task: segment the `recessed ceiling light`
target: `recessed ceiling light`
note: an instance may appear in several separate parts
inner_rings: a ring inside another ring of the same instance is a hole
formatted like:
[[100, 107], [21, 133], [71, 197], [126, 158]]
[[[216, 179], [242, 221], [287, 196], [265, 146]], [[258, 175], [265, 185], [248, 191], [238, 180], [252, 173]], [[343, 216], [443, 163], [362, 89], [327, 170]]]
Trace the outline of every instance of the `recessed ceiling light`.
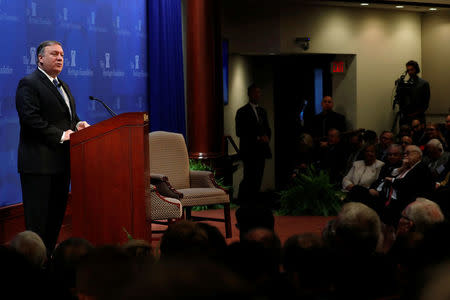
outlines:
[[396, 8], [400, 8], [398, 9], [403, 8], [405, 7], [401, 5], [397, 5]]
[[368, 3], [361, 3], [361, 6], [368, 6], [370, 4]]
[[437, 11], [437, 8], [429, 8], [430, 11]]

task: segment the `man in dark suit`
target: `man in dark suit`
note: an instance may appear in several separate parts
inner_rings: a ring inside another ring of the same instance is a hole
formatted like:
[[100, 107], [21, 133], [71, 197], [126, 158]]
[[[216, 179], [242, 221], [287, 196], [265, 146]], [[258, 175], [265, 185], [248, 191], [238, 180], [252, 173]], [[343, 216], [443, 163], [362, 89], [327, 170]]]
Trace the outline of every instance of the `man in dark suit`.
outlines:
[[396, 226], [401, 216], [401, 213], [406, 206], [416, 200], [417, 197], [422, 197], [429, 198], [434, 188], [434, 185], [431, 174], [427, 166], [422, 161], [422, 152], [419, 147], [414, 145], [406, 146], [402, 166], [393, 172], [393, 177], [389, 176], [385, 178], [385, 184], [390, 185], [387, 202], [385, 202], [383, 211], [381, 217], [385, 223]]
[[238, 198], [241, 203], [254, 196], [260, 189], [264, 172], [265, 162], [265, 158], [271, 158], [271, 151], [269, 145], [271, 134], [266, 111], [258, 105], [261, 96], [261, 92], [260, 88], [253, 84], [248, 87], [249, 103], [239, 109], [237, 112], [235, 120], [236, 124], [236, 134], [240, 139], [240, 154], [244, 167], [243, 179], [239, 187], [239, 193]]
[[401, 115], [399, 123], [400, 125], [407, 124], [407, 125], [411, 124], [412, 120], [417, 119], [421, 121], [421, 123], [425, 124], [425, 112], [428, 108], [430, 99], [430, 86], [428, 82], [418, 76], [420, 72], [419, 64], [415, 61], [411, 60], [406, 63], [406, 72], [409, 76], [409, 78], [405, 83], [404, 78], [406, 76], [402, 76], [397, 82], [396, 98], [399, 104], [400, 114]]
[[61, 44], [55, 41], [45, 41], [40, 44], [37, 50], [38, 70], [20, 80], [16, 93], [16, 108], [19, 116], [20, 126], [20, 137], [18, 151], [18, 171], [20, 175], [26, 229], [33, 231], [40, 235], [46, 246], [49, 256], [54, 249], [64, 216], [67, 202], [70, 180], [70, 153], [69, 142], [71, 133], [89, 126], [85, 121], [80, 122], [76, 112], [75, 102], [68, 85], [57, 77], [63, 69], [64, 54]]
[[331, 96], [324, 96], [321, 103], [322, 108], [322, 112], [315, 115], [307, 126], [309, 131], [313, 137], [317, 139], [326, 137], [330, 129], [337, 129], [340, 133], [345, 132], [347, 128], [345, 116], [344, 116], [334, 111], [333, 112], [334, 102]]

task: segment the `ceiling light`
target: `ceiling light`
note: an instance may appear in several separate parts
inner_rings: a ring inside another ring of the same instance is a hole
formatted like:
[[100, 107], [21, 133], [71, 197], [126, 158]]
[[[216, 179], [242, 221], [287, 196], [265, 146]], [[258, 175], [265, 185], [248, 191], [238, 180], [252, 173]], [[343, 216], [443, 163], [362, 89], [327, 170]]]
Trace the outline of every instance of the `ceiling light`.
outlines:
[[400, 8], [398, 9], [403, 8], [405, 7], [401, 5], [397, 5], [396, 8]]
[[429, 8], [430, 11], [437, 11], [437, 8]]
[[368, 3], [361, 3], [361, 6], [368, 6], [370, 4]]

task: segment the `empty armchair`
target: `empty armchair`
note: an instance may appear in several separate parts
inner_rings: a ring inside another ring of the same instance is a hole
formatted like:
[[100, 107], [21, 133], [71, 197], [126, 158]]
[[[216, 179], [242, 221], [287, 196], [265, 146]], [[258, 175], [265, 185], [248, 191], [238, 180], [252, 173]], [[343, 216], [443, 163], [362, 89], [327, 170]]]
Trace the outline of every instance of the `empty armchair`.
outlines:
[[[212, 173], [207, 171], [193, 171], [189, 170], [189, 158], [184, 137], [180, 134], [161, 131], [156, 131], [149, 134], [150, 169], [152, 185], [155, 185], [159, 193], [163, 196], [178, 199], [186, 213], [185, 215], [186, 219], [199, 220], [208, 220], [225, 222], [225, 229], [227, 238], [231, 236], [230, 201], [229, 195], [226, 190], [219, 187], [215, 181]], [[224, 219], [206, 218], [202, 218], [190, 215], [192, 206], [211, 205], [213, 204], [224, 204]]]

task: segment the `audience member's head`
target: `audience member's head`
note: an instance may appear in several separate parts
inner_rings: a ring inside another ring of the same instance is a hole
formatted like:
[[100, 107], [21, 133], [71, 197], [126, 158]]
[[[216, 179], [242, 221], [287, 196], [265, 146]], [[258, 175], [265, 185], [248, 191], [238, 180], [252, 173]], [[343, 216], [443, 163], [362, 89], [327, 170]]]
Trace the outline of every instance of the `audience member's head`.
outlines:
[[404, 152], [403, 162], [403, 166], [407, 168], [410, 168], [414, 166], [414, 165], [422, 160], [422, 153], [421, 149], [417, 146], [413, 145], [408, 145], [410, 146], [407, 146]]
[[237, 222], [236, 226], [240, 232], [240, 238], [244, 237], [246, 233], [255, 228], [264, 228], [273, 231], [274, 229], [274, 217], [272, 212], [269, 208], [258, 206], [250, 207], [252, 206], [242, 206], [236, 210], [236, 218]]
[[364, 160], [365, 164], [369, 166], [376, 162], [376, 150], [375, 145], [371, 144], [367, 144], [369, 145], [365, 145], [363, 151]]
[[427, 156], [434, 160], [440, 158], [444, 151], [444, 149], [442, 143], [437, 139], [431, 139], [426, 145], [425, 149], [426, 149]]
[[412, 138], [408, 136], [403, 136], [401, 139], [402, 152], [403, 151], [404, 151], [406, 147], [413, 144]]
[[417, 299], [424, 300], [445, 300], [450, 299], [450, 261], [446, 261], [445, 263], [436, 266], [427, 272], [428, 277], [425, 283], [423, 290], [421, 292], [421, 296]]
[[420, 132], [424, 129], [424, 125], [419, 119], [415, 119], [413, 120], [412, 120], [411, 124], [411, 128], [414, 134], [415, 131], [416, 132]]
[[138, 275], [136, 280], [125, 289], [121, 296], [113, 299], [134, 299], [138, 300], [151, 299], [218, 299], [222, 300], [235, 299], [243, 297], [250, 300], [253, 291], [246, 283], [233, 273], [224, 267], [211, 262], [200, 260], [172, 259], [166, 260], [150, 266]]
[[334, 106], [334, 102], [331, 96], [324, 96], [321, 103], [322, 109], [323, 112], [327, 112], [332, 111]]
[[58, 293], [63, 294], [70, 294], [74, 295], [75, 291], [74, 290], [76, 286], [76, 269], [79, 262], [88, 252], [94, 248], [90, 242], [81, 238], [69, 238], [58, 245], [54, 251], [49, 263], [49, 269], [50, 277], [58, 288]]
[[358, 150], [362, 147], [363, 143], [363, 137], [361, 133], [357, 132], [350, 134], [349, 142], [352, 149], [353, 150]]
[[331, 145], [335, 145], [339, 143], [340, 141], [340, 134], [339, 130], [332, 128], [328, 130], [328, 144]]
[[394, 144], [390, 145], [387, 151], [387, 162], [391, 165], [396, 165], [401, 164], [402, 160], [403, 154], [402, 146], [401, 146], [397, 144]]
[[260, 87], [255, 84], [252, 84], [248, 87], [247, 92], [249, 99], [249, 101], [254, 104], [258, 104], [261, 97], [261, 91]]
[[114, 246], [104, 246], [93, 249], [83, 256], [77, 266], [76, 277], [76, 287], [79, 299], [94, 299], [99, 300], [108, 299], [112, 299], [122, 292], [125, 287], [135, 280], [135, 278], [138, 274], [138, 266], [134, 263], [134, 259], [127, 254], [123, 248]]
[[327, 271], [330, 266], [328, 256], [323, 246], [322, 240], [320, 236], [310, 233], [305, 234], [300, 234], [292, 236], [285, 242], [283, 249], [283, 267], [287, 275], [287, 279], [294, 291], [296, 297], [319, 297], [321, 293], [329, 291], [329, 281], [330, 277]]
[[377, 144], [378, 142], [378, 137], [376, 132], [371, 130], [365, 130], [363, 137], [364, 143], [369, 144]]
[[412, 130], [410, 126], [408, 124], [404, 124], [400, 126], [398, 137], [411, 136], [411, 130]]
[[[450, 131], [450, 114], [448, 115], [447, 116], [445, 120], [446, 130], [449, 131]], [[449, 140], [448, 142], [450, 142]]]
[[47, 253], [45, 245], [39, 235], [34, 232], [30, 231], [26, 231], [19, 233], [11, 240], [10, 244], [15, 250], [23, 255], [35, 266], [42, 269], [47, 259]]
[[161, 255], [161, 259], [172, 258], [181, 256], [186, 257], [192, 256], [196, 257], [199, 256], [203, 257], [207, 255], [208, 245], [208, 235], [206, 231], [195, 223], [190, 221], [185, 221], [183, 220], [170, 225], [162, 237], [160, 247]]
[[209, 224], [205, 223], [196, 223], [197, 227], [198, 226], [206, 232], [208, 239], [208, 256], [211, 260], [219, 262], [223, 262], [226, 253], [227, 245], [224, 237], [218, 228]]
[[441, 136], [438, 125], [433, 123], [428, 123], [426, 126], [425, 130], [425, 134], [428, 139], [436, 139], [441, 137]]
[[388, 131], [383, 131], [380, 136], [380, 144], [383, 149], [387, 149], [392, 143], [393, 145], [394, 140], [394, 136], [392, 132]]
[[372, 209], [363, 204], [355, 202], [351, 202], [344, 205], [339, 213], [334, 226], [336, 250], [348, 253], [369, 254], [374, 253], [378, 245], [381, 241], [381, 222], [376, 212]]
[[430, 228], [437, 223], [444, 222], [444, 216], [439, 206], [434, 202], [424, 198], [417, 198], [416, 201], [412, 202], [403, 210], [401, 218], [399, 221], [398, 228], [397, 230], [398, 234], [404, 234], [408, 232], [413, 232], [424, 233]]

